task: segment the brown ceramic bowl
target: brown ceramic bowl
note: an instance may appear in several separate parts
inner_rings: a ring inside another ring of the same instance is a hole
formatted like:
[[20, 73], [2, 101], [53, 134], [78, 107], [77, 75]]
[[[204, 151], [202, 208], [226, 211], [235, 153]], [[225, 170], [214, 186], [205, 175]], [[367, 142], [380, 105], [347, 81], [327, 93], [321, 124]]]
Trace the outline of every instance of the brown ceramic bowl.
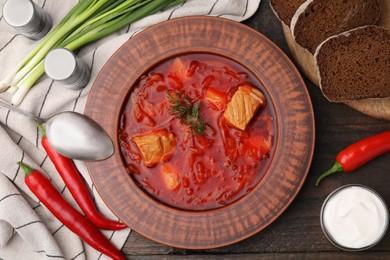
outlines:
[[[112, 211], [133, 230], [150, 239], [169, 246], [192, 249], [202, 249], [220, 247], [240, 241], [262, 230], [278, 218], [293, 200], [299, 191], [305, 180], [312, 160], [315, 133], [313, 112], [310, 99], [303, 81], [294, 65], [281, 50], [262, 34], [242, 24], [220, 18], [198, 16], [181, 18], [161, 23], [143, 31], [123, 45], [107, 62], [96, 80], [88, 98], [85, 113], [104, 127], [115, 143], [115, 154], [107, 160], [87, 163], [90, 175], [100, 195]], [[275, 116], [275, 140], [270, 163], [263, 177], [251, 192], [235, 202], [218, 209], [199, 211], [187, 211], [168, 206], [152, 198], [139, 188], [126, 171], [122, 158], [117, 136], [120, 116], [132, 88], [143, 74], [160, 62], [176, 55], [196, 52], [216, 54], [230, 59], [245, 67], [262, 83], [268, 102], [273, 108]]]

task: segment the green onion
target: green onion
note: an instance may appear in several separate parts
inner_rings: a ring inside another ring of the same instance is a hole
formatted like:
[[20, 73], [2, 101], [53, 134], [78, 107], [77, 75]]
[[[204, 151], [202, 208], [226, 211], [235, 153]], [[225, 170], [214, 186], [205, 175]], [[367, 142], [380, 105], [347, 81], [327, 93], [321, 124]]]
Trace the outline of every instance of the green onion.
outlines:
[[80, 0], [69, 12], [63, 19], [56, 28], [49, 33], [20, 63], [5, 79], [0, 82], [0, 90], [7, 88], [11, 91], [16, 92], [13, 96], [11, 103], [14, 105], [19, 105], [29, 90], [44, 73], [44, 68], [43, 61], [48, 52], [57, 47], [62, 47], [74, 51], [89, 43], [100, 39], [119, 30], [128, 25], [142, 18], [164, 9], [183, 2], [185, 0]]

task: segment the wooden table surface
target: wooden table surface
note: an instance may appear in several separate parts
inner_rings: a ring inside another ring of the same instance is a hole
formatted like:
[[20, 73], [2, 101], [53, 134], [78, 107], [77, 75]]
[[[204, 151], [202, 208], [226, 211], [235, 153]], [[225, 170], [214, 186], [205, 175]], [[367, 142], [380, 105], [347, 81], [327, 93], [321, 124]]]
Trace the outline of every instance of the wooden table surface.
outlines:
[[[350, 144], [368, 136], [390, 129], [390, 121], [383, 121], [372, 118], [355, 111], [344, 104], [336, 104], [328, 102], [317, 87], [303, 77], [309, 91], [314, 109], [316, 128], [316, 139], [314, 156], [307, 180], [295, 200], [279, 218], [267, 228], [255, 235], [238, 243], [220, 248], [208, 250], [188, 250], [173, 248], [151, 241], [132, 231], [122, 250], [128, 259], [250, 259], [390, 259], [390, 230], [381, 242], [374, 247], [364, 252], [343, 252], [332, 245], [322, 233], [319, 217], [321, 205], [328, 194], [335, 189], [346, 184], [358, 183], [366, 185], [374, 189], [382, 195], [386, 202], [390, 207], [390, 152], [374, 160], [352, 173], [346, 173], [335, 175], [323, 181], [320, 186], [315, 187], [315, 181], [319, 174], [331, 167], [338, 152]], [[291, 58], [291, 54], [285, 41], [281, 25], [269, 7], [269, 0], [262, 0], [259, 9], [251, 18], [243, 23], [259, 31], [268, 37], [276, 44]]]

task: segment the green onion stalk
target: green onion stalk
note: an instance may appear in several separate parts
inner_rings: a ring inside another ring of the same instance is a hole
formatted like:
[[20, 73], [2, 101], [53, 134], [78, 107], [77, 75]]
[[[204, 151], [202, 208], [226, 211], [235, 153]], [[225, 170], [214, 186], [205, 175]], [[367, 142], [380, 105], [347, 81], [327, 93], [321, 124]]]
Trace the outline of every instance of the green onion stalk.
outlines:
[[11, 102], [14, 105], [19, 105], [29, 90], [44, 73], [44, 59], [48, 52], [55, 48], [62, 47], [74, 51], [91, 42], [96, 41], [119, 30], [128, 25], [142, 18], [169, 7], [182, 3], [185, 0], [81, 0], [75, 5], [54, 30], [53, 30], [43, 39], [39, 43], [4, 80], [0, 82], [0, 91], [8, 87], [10, 92], [14, 92]]

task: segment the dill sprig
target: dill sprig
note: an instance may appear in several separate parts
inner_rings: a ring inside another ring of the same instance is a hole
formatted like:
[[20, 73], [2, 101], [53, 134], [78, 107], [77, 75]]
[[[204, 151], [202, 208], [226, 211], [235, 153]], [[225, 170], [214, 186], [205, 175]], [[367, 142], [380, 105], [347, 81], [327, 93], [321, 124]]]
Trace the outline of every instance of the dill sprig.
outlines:
[[194, 135], [205, 135], [205, 129], [207, 125], [201, 118], [200, 114], [200, 110], [203, 105], [199, 102], [195, 102], [190, 99], [183, 91], [176, 91], [170, 94], [167, 90], [167, 96], [168, 100], [171, 104], [170, 110], [170, 114], [175, 116], [176, 118], [180, 119], [180, 122], [190, 127]]

